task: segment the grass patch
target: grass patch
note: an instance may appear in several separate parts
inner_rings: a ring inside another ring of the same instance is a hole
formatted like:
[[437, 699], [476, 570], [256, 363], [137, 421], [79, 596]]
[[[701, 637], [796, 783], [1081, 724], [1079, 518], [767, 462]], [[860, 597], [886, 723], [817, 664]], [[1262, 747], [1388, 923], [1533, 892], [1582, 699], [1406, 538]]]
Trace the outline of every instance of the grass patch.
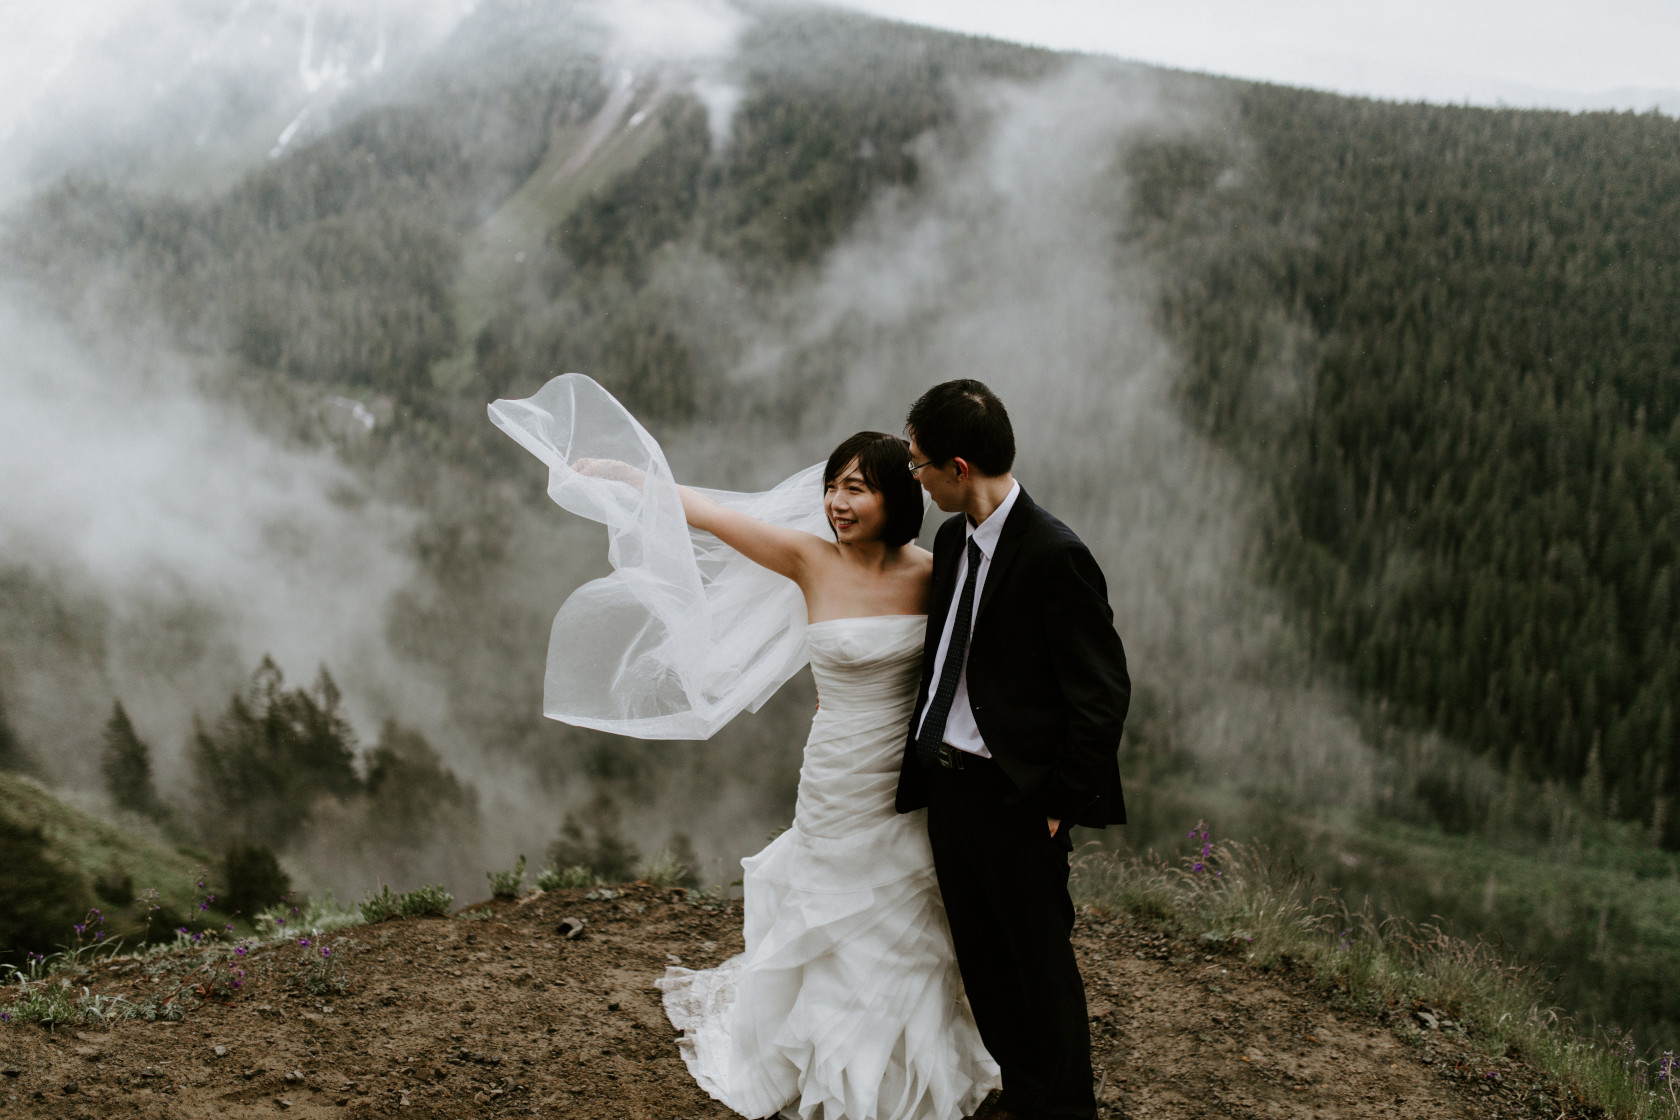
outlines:
[[1139, 857], [1094, 848], [1076, 859], [1071, 887], [1077, 902], [1099, 909], [1126, 911], [1239, 953], [1259, 966], [1304, 970], [1320, 988], [1362, 1010], [1386, 1016], [1427, 1008], [1444, 1010], [1473, 1041], [1495, 1056], [1514, 1052], [1550, 1078], [1565, 1098], [1625, 1120], [1680, 1120], [1680, 1105], [1670, 1073], [1672, 1054], [1652, 1059], [1639, 1053], [1628, 1035], [1585, 1036], [1550, 1004], [1550, 986], [1534, 961], [1518, 958], [1502, 945], [1462, 940], [1438, 926], [1378, 915], [1369, 905], [1351, 911], [1337, 893], [1316, 890], [1316, 878], [1296, 862], [1278, 858], [1263, 846], [1211, 841], [1201, 825], [1191, 835], [1198, 849], [1175, 862], [1154, 854]]
[[368, 924], [375, 924], [389, 919], [428, 916], [447, 917], [453, 904], [453, 896], [441, 886], [425, 886], [409, 892], [395, 893], [386, 885], [382, 885], [380, 892], [359, 903], [361, 920]]

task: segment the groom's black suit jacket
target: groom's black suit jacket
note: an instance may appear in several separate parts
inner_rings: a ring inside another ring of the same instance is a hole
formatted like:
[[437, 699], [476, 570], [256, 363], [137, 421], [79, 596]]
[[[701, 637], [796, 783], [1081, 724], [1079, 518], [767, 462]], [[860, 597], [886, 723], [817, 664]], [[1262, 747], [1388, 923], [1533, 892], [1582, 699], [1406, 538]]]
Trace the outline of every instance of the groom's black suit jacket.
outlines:
[[[967, 685], [974, 718], [989, 752], [1018, 791], [1050, 817], [1093, 828], [1126, 822], [1117, 754], [1131, 691], [1122, 644], [1114, 628], [1104, 578], [1089, 550], [1069, 528], [1032, 502], [1023, 489], [1004, 523], [976, 609], [967, 658]], [[930, 775], [916, 759], [915, 734], [932, 688], [933, 663], [955, 591], [955, 575], [966, 544], [965, 516], [959, 514], [943, 523], [936, 538], [922, 676], [897, 792], [897, 811], [906, 812], [928, 805]]]

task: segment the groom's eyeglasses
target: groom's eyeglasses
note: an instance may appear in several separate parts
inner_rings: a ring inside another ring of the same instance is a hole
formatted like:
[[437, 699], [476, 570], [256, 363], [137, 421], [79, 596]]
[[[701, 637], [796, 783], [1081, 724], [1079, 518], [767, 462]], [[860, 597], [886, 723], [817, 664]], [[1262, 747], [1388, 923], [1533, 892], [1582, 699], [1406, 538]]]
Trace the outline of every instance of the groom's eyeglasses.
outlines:
[[913, 463], [909, 465], [908, 472], [912, 478], [917, 477], [919, 471], [927, 466], [932, 465], [934, 461], [931, 460], [920, 463]]

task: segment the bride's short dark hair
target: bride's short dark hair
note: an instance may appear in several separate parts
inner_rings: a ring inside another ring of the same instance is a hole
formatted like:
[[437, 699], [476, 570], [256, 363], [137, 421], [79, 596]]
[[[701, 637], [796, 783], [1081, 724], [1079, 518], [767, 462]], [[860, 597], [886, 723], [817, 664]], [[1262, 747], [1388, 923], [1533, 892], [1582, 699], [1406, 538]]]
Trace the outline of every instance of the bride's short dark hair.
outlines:
[[852, 435], [838, 445], [829, 457], [824, 473], [825, 489], [855, 459], [866, 483], [882, 496], [887, 518], [880, 538], [889, 545], [898, 546], [915, 539], [921, 528], [924, 511], [922, 488], [909, 473], [910, 459], [906, 440], [883, 432], [865, 431]]

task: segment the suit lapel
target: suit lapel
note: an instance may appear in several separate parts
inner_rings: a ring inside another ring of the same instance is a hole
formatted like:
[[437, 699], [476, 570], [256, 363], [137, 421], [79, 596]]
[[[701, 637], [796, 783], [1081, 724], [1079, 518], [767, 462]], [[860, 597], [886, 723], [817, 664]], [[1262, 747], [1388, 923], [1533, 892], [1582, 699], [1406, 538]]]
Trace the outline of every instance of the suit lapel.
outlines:
[[1023, 488], [1018, 495], [1000, 534], [976, 609], [974, 625], [977, 627], [987, 607], [1007, 578], [1008, 570], [1024, 542], [1032, 516], [1031, 510], [1036, 508]]

